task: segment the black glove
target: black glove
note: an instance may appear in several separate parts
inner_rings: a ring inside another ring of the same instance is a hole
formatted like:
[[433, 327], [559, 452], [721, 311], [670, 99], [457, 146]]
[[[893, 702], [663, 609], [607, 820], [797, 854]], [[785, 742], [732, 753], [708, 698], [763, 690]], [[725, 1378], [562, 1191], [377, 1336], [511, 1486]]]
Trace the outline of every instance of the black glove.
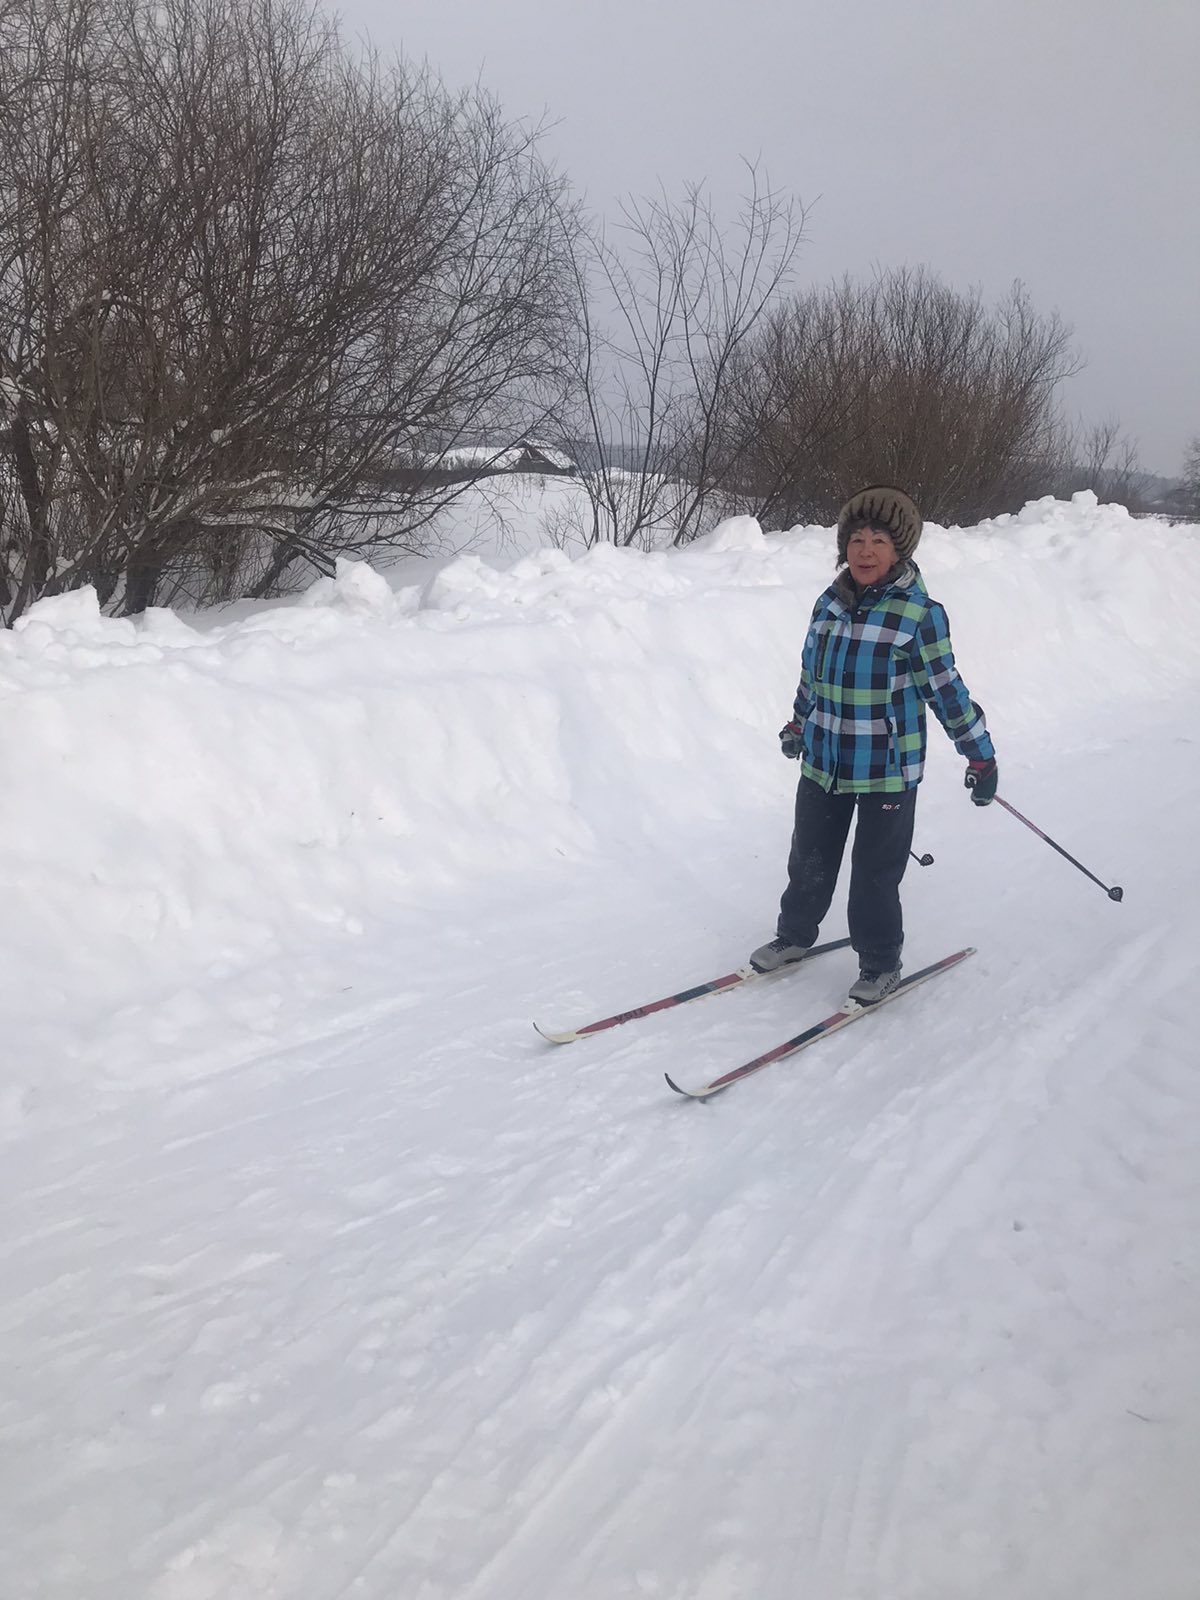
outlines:
[[804, 753], [803, 728], [801, 724], [791, 721], [779, 732], [782, 754], [789, 759], [801, 759]]
[[988, 758], [984, 760], [969, 760], [964, 785], [970, 791], [973, 803], [978, 806], [990, 804], [996, 795], [998, 783], [998, 768], [995, 758]]

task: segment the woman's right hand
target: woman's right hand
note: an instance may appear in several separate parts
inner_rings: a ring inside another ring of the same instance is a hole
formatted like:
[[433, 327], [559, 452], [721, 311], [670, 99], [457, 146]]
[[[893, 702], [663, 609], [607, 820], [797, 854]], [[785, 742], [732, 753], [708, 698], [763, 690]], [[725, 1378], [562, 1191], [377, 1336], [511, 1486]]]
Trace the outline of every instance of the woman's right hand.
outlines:
[[804, 753], [803, 734], [803, 726], [792, 720], [779, 733], [780, 742], [783, 755], [789, 759], [801, 759]]

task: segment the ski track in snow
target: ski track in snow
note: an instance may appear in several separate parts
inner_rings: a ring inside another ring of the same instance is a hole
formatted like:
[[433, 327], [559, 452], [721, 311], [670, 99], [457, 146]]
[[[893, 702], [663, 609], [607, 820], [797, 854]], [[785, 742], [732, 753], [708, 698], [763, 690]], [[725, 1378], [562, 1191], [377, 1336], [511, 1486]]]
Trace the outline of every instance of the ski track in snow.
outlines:
[[[621, 862], [473, 893], [478, 933], [459, 926], [435, 949], [421, 927], [315, 952], [271, 1038], [197, 1055], [190, 1073], [156, 1080], [155, 1051], [187, 1058], [186, 1028], [128, 1029], [130, 1087], [102, 1087], [5, 1146], [0, 1490], [9, 1600], [522, 1600], [533, 1595], [666, 1600], [1129, 1600], [1196, 1600], [1200, 1546], [1193, 1491], [1200, 1462], [1200, 1297], [1195, 1274], [1199, 1089], [1187, 974], [1200, 938], [1189, 798], [1200, 775], [1192, 746], [1179, 752], [1155, 799], [1154, 830], [1106, 841], [1104, 818], [1134, 804], [1159, 745], [1150, 739], [1114, 773], [1110, 756], [1074, 756], [1080, 791], [1100, 797], [1071, 840], [1086, 859], [1120, 860], [1128, 899], [1117, 908], [997, 809], [980, 818], [961, 796], [923, 795], [918, 835], [939, 840], [939, 866], [906, 880], [911, 964], [973, 941], [980, 954], [911, 997], [703, 1106], [677, 1101], [661, 1080], [665, 1067], [693, 1081], [747, 1058], [825, 1013], [853, 971], [844, 952], [762, 988], [710, 999], [556, 1051], [535, 1039], [528, 1020], [572, 1023], [729, 969], [764, 932], [783, 861], [714, 826]], [[229, 1006], [253, 1012], [256, 979], [228, 979]]]

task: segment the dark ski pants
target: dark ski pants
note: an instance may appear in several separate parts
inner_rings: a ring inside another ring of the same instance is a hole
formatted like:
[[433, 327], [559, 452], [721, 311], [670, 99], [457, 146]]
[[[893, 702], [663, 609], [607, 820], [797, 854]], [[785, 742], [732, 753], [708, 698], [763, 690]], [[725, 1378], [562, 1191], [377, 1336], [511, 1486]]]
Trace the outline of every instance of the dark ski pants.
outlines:
[[833, 898], [852, 818], [858, 812], [852, 851], [848, 911], [850, 938], [863, 970], [888, 971], [898, 967], [904, 937], [899, 887], [907, 865], [914, 827], [916, 787], [896, 793], [843, 794], [826, 792], [810, 778], [802, 777], [797, 790], [794, 828], [788, 864], [788, 885], [781, 902], [777, 934], [798, 945], [812, 946]]

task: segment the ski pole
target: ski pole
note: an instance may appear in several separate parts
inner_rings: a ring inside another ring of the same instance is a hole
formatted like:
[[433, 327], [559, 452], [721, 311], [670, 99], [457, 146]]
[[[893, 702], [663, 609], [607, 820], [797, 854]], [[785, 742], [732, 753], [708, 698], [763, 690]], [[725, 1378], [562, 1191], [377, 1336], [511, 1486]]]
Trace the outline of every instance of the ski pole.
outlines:
[[1109, 887], [1033, 823], [997, 794], [994, 799], [1007, 811], [1021, 822], [1066, 859], [1092, 881], [1105, 890], [1110, 899], [1119, 902], [1123, 899], [1123, 889], [1118, 886]]
[[927, 853], [917, 856], [915, 852], [910, 849], [909, 854], [920, 866], [924, 867], [934, 863], [934, 859], [932, 855]]

